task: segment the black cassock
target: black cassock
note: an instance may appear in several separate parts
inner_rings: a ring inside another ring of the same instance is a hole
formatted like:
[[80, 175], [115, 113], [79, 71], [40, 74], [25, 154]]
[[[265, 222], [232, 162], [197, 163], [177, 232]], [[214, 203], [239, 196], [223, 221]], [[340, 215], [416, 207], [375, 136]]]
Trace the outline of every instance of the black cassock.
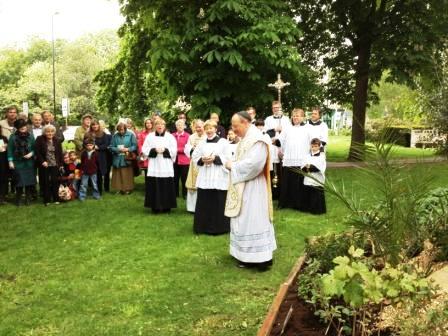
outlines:
[[[160, 177], [146, 176], [145, 181], [145, 186], [146, 190], [145, 195], [145, 201], [144, 206], [153, 210], [153, 212], [166, 212], [173, 208], [177, 208], [176, 196], [174, 182], [174, 177]], [[156, 148], [152, 148], [149, 153], [148, 157], [152, 158], [157, 156]], [[168, 158], [171, 156], [167, 148], [164, 153], [162, 157]]]
[[[225, 205], [227, 193], [227, 190], [213, 189], [205, 189], [197, 187], [197, 199], [194, 217], [194, 222], [193, 229], [196, 234], [205, 234], [216, 235], [228, 233], [230, 232], [230, 218], [224, 216]], [[223, 164], [218, 154], [213, 164], [220, 167]], [[214, 139], [206, 140], [207, 143], [217, 143], [220, 139], [217, 135]], [[205, 165], [200, 158], [197, 163], [199, 167]]]

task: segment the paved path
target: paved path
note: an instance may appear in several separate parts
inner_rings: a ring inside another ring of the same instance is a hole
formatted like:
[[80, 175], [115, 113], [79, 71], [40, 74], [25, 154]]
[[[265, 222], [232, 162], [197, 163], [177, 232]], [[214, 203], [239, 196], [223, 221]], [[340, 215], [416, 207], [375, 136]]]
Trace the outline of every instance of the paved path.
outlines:
[[[399, 159], [395, 159], [391, 160], [391, 162], [399, 164], [406, 164], [429, 163], [434, 163], [447, 162], [447, 157], [441, 156], [434, 156], [436, 157], [415, 158]], [[327, 162], [327, 168], [352, 168], [357, 167], [366, 166], [366, 162]]]

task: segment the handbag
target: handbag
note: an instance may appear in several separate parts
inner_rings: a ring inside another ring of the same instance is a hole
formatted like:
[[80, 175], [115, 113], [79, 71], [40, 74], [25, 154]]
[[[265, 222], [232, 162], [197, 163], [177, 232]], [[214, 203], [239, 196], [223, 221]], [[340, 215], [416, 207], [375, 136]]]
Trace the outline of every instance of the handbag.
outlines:
[[137, 154], [134, 152], [126, 152], [125, 155], [125, 160], [128, 161], [136, 161], [137, 159]]
[[61, 184], [59, 187], [58, 194], [59, 198], [64, 201], [69, 201], [72, 199], [73, 195], [72, 190], [67, 186], [65, 186]]

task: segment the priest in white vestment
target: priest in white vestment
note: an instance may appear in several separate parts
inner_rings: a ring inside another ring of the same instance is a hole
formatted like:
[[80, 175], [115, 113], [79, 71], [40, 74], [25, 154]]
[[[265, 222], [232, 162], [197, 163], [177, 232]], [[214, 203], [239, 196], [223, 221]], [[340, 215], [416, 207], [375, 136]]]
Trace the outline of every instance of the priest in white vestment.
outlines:
[[236, 160], [226, 162], [225, 167], [230, 170], [230, 181], [226, 204], [225, 215], [231, 218], [230, 249], [230, 254], [239, 261], [239, 267], [255, 267], [262, 271], [267, 270], [272, 263], [273, 252], [276, 248], [276, 243], [273, 224], [273, 214], [269, 170], [269, 147], [263, 135], [256, 127], [251, 124], [251, 118], [245, 110], [232, 116], [232, 128], [241, 139], [237, 147]]

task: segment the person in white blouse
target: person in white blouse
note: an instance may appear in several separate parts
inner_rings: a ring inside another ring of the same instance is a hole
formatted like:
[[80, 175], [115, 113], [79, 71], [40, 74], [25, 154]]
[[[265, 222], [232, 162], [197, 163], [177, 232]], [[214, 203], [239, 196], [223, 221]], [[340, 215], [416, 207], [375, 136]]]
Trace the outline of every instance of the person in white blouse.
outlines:
[[151, 208], [154, 213], [168, 212], [173, 208], [177, 207], [174, 183], [174, 173], [173, 162], [175, 161], [177, 152], [177, 144], [173, 135], [166, 131], [166, 124], [164, 120], [160, 118], [155, 121], [155, 132], [149, 133], [146, 138], [142, 147], [142, 154], [148, 157], [148, 166], [146, 184], [145, 203], [145, 207]]
[[303, 175], [297, 172], [302, 165], [309, 152], [310, 136], [308, 129], [305, 122], [305, 114], [303, 109], [296, 108], [292, 112], [292, 124], [285, 129], [280, 135], [279, 138], [281, 149], [279, 154], [283, 160], [282, 177], [280, 191], [279, 203], [278, 204], [279, 208], [291, 208], [301, 210], [304, 202], [303, 185]]
[[207, 138], [198, 145], [194, 151], [191, 159], [196, 162], [199, 171], [196, 183], [197, 190], [198, 190], [193, 229], [196, 234], [204, 234], [217, 235], [230, 232], [230, 219], [224, 215], [225, 204], [229, 180], [228, 170], [224, 167], [224, 163], [231, 159], [229, 144], [227, 140], [219, 137], [217, 134], [217, 124], [214, 120], [209, 120], [204, 123], [204, 128]]

